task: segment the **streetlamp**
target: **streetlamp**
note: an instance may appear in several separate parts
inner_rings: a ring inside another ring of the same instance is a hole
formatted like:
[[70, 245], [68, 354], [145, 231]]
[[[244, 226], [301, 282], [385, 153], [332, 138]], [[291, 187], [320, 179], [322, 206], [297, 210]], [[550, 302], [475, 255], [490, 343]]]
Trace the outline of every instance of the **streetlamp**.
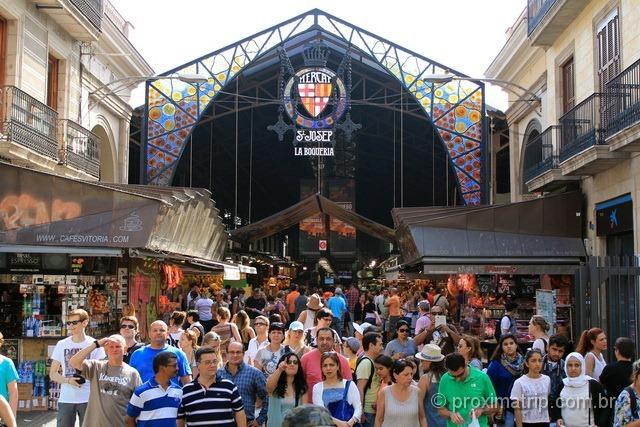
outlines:
[[[89, 97], [96, 97], [96, 100], [89, 104], [87, 111], [89, 111], [103, 100], [109, 96], [116, 93], [120, 90], [124, 89], [130, 86], [147, 80], [156, 79], [175, 79], [190, 84], [200, 84], [208, 81], [208, 77], [197, 74], [176, 73], [176, 74], [168, 76], [157, 75], [135, 76], [130, 76], [117, 79], [99, 86], [89, 93]], [[104, 90], [101, 94], [100, 92]]]
[[[524, 101], [534, 108], [534, 110], [539, 116], [540, 114], [536, 109], [536, 107], [541, 106], [541, 99], [537, 94], [526, 88], [520, 85], [510, 81], [490, 78], [463, 77], [450, 74], [432, 74], [423, 76], [420, 78], [426, 82], [444, 84], [453, 81], [460, 81], [485, 82], [494, 84], [518, 96], [516, 101]], [[518, 93], [515, 89], [522, 91], [522, 93]], [[524, 98], [525, 95], [530, 98]]]

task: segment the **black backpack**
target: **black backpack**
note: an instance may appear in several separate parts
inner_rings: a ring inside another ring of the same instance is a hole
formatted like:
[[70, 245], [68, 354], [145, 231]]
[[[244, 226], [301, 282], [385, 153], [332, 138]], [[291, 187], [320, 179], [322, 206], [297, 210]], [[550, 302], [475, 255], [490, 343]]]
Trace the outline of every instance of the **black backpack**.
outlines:
[[371, 386], [372, 381], [375, 370], [374, 362], [368, 357], [366, 356], [362, 356], [357, 360], [356, 367], [355, 371], [353, 376], [357, 384], [357, 379], [355, 373], [356, 372], [357, 372], [358, 367], [360, 364], [364, 359], [368, 359], [370, 361], [371, 365], [371, 372], [368, 379], [364, 389], [363, 391], [363, 395], [365, 395], [367, 391]]
[[502, 334], [501, 329], [501, 323], [503, 318], [506, 317], [509, 319], [510, 323], [510, 328], [513, 323], [513, 319], [508, 315], [506, 315], [506, 314], [502, 316], [497, 320], [495, 325], [494, 336], [497, 342], [499, 342]]

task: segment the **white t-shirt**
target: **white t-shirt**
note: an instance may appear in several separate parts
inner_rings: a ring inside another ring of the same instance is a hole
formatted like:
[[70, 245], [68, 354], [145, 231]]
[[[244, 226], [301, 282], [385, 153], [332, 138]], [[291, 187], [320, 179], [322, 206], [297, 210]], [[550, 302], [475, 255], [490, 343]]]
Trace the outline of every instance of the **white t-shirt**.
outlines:
[[210, 321], [212, 318], [211, 308], [214, 303], [211, 299], [207, 298], [202, 298], [197, 300], [195, 304], [195, 308], [198, 312], [200, 321]]
[[[52, 360], [58, 361], [61, 366], [63, 376], [70, 379], [77, 371], [69, 364], [69, 360], [79, 351], [87, 347], [95, 341], [93, 337], [86, 336], [85, 341], [78, 343], [72, 342], [72, 337], [68, 337], [62, 340], [57, 343], [52, 354]], [[58, 401], [61, 403], [85, 403], [89, 401], [90, 387], [89, 381], [86, 381], [80, 388], [67, 384], [61, 384], [60, 396]], [[96, 359], [100, 360], [106, 357], [104, 350], [101, 347], [92, 351], [88, 359]]]
[[259, 350], [263, 348], [269, 344], [268, 337], [262, 342], [259, 343], [257, 337], [250, 340], [249, 342], [247, 351], [245, 353], [244, 359], [245, 363], [252, 363], [256, 356]]
[[524, 375], [515, 381], [510, 396], [512, 400], [518, 400], [522, 409], [523, 422], [528, 423], [549, 423], [550, 420], [548, 410], [549, 405], [548, 398], [550, 391], [550, 379], [547, 375], [542, 375], [538, 378], [534, 379]]

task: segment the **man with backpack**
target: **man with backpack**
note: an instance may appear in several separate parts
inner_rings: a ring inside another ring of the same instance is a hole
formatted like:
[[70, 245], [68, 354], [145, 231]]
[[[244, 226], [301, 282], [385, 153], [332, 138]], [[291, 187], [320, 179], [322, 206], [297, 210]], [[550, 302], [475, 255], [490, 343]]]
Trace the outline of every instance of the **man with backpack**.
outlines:
[[512, 301], [507, 301], [505, 304], [505, 312], [498, 323], [496, 324], [494, 336], [497, 342], [499, 342], [502, 335], [509, 334], [516, 336], [517, 334], [515, 315], [515, 313], [518, 307], [518, 304]]
[[358, 359], [356, 366], [356, 381], [363, 407], [363, 413], [361, 423], [362, 427], [373, 427], [375, 422], [375, 410], [371, 407], [376, 401], [377, 395], [380, 385], [379, 380], [375, 375], [374, 359], [383, 352], [383, 341], [381, 335], [375, 332], [368, 332], [364, 334], [362, 345], [365, 351], [364, 355]]

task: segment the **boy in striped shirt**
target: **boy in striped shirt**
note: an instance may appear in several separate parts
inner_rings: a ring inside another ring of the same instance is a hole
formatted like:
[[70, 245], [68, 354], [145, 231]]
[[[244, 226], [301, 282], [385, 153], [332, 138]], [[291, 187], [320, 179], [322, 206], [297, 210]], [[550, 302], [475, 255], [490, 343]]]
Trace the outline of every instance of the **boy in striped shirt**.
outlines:
[[155, 376], [136, 389], [129, 402], [125, 423], [126, 427], [144, 427], [148, 426], [159, 427], [177, 427], [176, 419], [183, 395], [182, 388], [171, 383], [171, 379], [177, 375], [178, 365], [176, 353], [169, 351], [164, 351], [157, 354], [153, 360], [153, 369]]

